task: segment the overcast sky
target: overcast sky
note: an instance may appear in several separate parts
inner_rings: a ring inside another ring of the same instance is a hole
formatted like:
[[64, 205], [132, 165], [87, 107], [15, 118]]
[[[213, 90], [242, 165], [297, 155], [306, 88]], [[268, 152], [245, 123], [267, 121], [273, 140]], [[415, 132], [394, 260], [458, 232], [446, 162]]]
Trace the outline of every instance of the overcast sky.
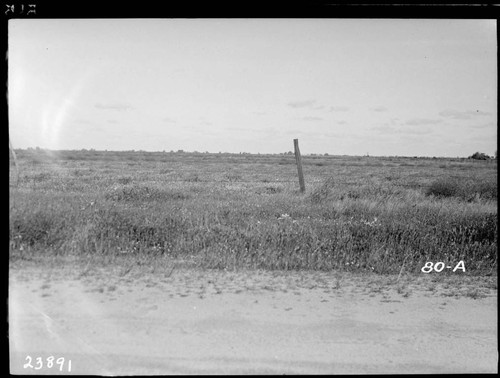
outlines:
[[302, 154], [325, 153], [338, 155], [468, 156], [477, 151], [493, 154], [497, 148], [497, 50], [496, 20], [299, 19], [23, 19], [9, 20], [8, 72], [9, 129], [11, 141], [16, 148], [38, 147], [54, 149], [143, 150], [152, 151], [173, 150], [221, 152], [277, 153], [293, 150], [293, 139], [298, 137]]

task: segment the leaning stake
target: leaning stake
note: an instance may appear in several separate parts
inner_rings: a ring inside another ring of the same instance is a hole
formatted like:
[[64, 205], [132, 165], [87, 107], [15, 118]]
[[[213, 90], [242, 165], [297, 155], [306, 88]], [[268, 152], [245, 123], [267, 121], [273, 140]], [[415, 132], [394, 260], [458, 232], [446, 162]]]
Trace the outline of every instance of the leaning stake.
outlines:
[[298, 143], [298, 139], [294, 139], [294, 147], [296, 162], [298, 171], [300, 190], [301, 192], [305, 192], [305, 186], [302, 168], [301, 157], [299, 148]]

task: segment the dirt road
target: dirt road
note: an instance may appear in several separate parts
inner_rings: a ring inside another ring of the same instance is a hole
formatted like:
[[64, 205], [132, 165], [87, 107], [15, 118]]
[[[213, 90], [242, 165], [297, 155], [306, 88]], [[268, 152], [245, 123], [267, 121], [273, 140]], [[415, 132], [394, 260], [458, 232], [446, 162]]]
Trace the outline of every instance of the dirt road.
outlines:
[[407, 277], [394, 284], [395, 277], [360, 276], [319, 273], [206, 272], [176, 269], [173, 273], [113, 270], [78, 272], [63, 268], [50, 269], [34, 266], [11, 267], [9, 281], [9, 329], [11, 374], [84, 374], [117, 375], [142, 374], [289, 374], [458, 373], [496, 373], [498, 363], [496, 278], [436, 280], [437, 276]]

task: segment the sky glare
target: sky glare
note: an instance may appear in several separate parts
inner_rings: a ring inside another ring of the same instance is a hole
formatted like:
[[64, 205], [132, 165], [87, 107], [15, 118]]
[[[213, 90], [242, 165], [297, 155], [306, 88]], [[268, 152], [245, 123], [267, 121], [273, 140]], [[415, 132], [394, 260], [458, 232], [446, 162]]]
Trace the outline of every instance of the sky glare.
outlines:
[[26, 148], [170, 151], [277, 153], [293, 150], [293, 138], [299, 138], [302, 153], [327, 153], [337, 155], [468, 156], [477, 151], [493, 155], [497, 148], [497, 49], [496, 20], [420, 19], [34, 19], [9, 19], [8, 52], [8, 93], [10, 138], [15, 148]]

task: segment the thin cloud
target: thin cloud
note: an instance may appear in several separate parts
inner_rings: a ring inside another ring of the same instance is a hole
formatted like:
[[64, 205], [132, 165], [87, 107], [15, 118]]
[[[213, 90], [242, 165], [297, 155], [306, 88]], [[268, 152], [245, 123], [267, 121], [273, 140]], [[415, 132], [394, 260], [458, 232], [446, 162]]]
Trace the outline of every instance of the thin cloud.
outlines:
[[294, 129], [289, 129], [282, 131], [287, 135], [293, 134], [296, 135], [303, 135], [307, 133], [305, 130], [301, 129], [293, 128]]
[[392, 126], [386, 125], [382, 125], [380, 126], [372, 127], [371, 130], [375, 131], [379, 134], [391, 134], [414, 135], [424, 135], [429, 134], [433, 132], [433, 130], [428, 128], [412, 128], [404, 127], [396, 128]]
[[410, 135], [425, 135], [430, 134], [434, 131], [430, 129], [415, 128], [413, 129], [403, 129], [399, 130], [400, 133]]
[[132, 106], [131, 106], [127, 104], [119, 103], [107, 103], [109, 104], [96, 103], [95, 106], [98, 109], [105, 110], [124, 111], [132, 109]]
[[407, 125], [415, 126], [426, 125], [437, 124], [442, 122], [442, 120], [436, 119], [414, 118], [416, 119], [411, 119], [407, 121], [406, 122]]
[[170, 123], [176, 123], [178, 122], [174, 119], [169, 117], [166, 117], [162, 119], [162, 121]]
[[342, 125], [347, 124], [347, 121], [341, 120], [342, 121], [337, 121], [337, 124]]
[[374, 107], [373, 111], [378, 112], [385, 112], [389, 110], [386, 107], [380, 106], [375, 108]]
[[477, 135], [473, 135], [475, 136], [470, 136], [469, 140], [471, 141], [486, 142], [493, 137], [494, 138], [497, 136], [493, 136]]
[[331, 106], [330, 109], [331, 112], [345, 112], [349, 111], [349, 107], [343, 106]]
[[227, 131], [247, 132], [251, 131], [252, 132], [257, 132], [260, 130], [249, 130], [248, 128], [233, 126], [230, 126], [222, 128]]
[[471, 125], [470, 127], [475, 129], [479, 129], [490, 128], [494, 127], [494, 123], [493, 122], [489, 122], [491, 123], [481, 124]]
[[314, 116], [304, 116], [306, 117], [302, 117], [301, 120], [308, 121], [319, 121], [323, 120], [323, 118]]
[[398, 131], [393, 127], [385, 125], [380, 126], [372, 127], [371, 130], [373, 130], [380, 134], [390, 134], [395, 133]]
[[459, 111], [451, 109], [447, 109], [449, 110], [444, 110], [439, 113], [440, 116], [447, 118], [458, 120], [467, 120], [473, 118], [471, 117], [484, 116], [489, 116], [493, 113], [477, 110]]
[[86, 119], [79, 119], [75, 121], [75, 123], [84, 124], [92, 124], [92, 122]]
[[461, 112], [454, 110], [444, 110], [439, 113], [439, 115], [446, 118], [459, 119], [470, 119], [471, 116], [465, 112]]
[[288, 103], [288, 106], [295, 108], [312, 107], [317, 102], [314, 100], [306, 100], [302, 101], [293, 101]]
[[327, 132], [322, 134], [324, 137], [331, 138], [345, 138], [346, 136], [347, 135], [343, 133], [331, 132]]

